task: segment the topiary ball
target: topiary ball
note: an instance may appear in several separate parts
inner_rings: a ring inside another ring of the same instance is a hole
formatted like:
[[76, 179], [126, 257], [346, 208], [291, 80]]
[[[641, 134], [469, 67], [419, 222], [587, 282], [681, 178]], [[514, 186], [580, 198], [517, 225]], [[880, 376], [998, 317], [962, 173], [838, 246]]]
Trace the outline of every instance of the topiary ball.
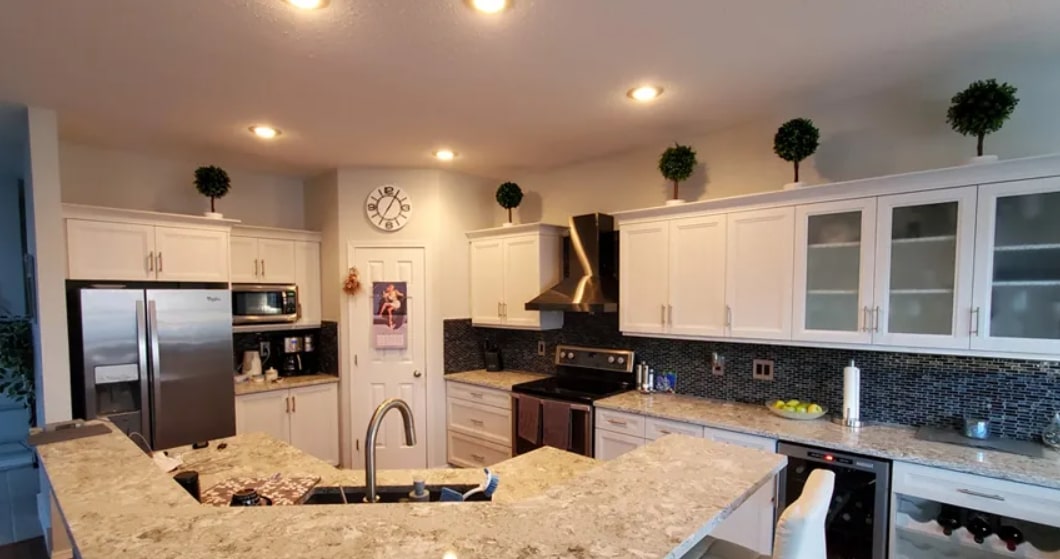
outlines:
[[819, 131], [810, 119], [802, 118], [795, 118], [783, 124], [778, 130], [774, 139], [774, 152], [785, 161], [794, 162], [799, 162], [814, 154], [819, 146]]
[[689, 146], [682, 145], [675, 143], [675, 145], [666, 149], [661, 155], [659, 161], [659, 169], [664, 178], [673, 182], [681, 182], [688, 179], [693, 173], [697, 163], [695, 150]]
[[498, 187], [496, 194], [496, 200], [501, 207], [509, 210], [518, 207], [522, 200], [524, 195], [520, 187], [515, 182], [505, 182]]
[[955, 131], [963, 135], [985, 135], [998, 131], [1014, 111], [1020, 100], [1016, 96], [1017, 89], [1006, 82], [999, 84], [995, 79], [975, 81], [953, 97], [947, 113], [947, 121]]
[[204, 166], [195, 170], [195, 185], [199, 193], [210, 198], [222, 198], [229, 192], [231, 185], [230, 177], [222, 168], [214, 166]]

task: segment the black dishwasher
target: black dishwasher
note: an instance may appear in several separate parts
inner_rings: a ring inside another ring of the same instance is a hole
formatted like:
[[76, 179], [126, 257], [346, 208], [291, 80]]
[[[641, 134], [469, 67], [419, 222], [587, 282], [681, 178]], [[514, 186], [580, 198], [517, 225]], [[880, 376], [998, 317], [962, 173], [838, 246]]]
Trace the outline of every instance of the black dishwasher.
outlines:
[[780, 478], [778, 493], [778, 514], [799, 497], [810, 474], [814, 469], [826, 469], [835, 473], [835, 488], [825, 523], [827, 559], [885, 559], [887, 555], [887, 529], [889, 505], [890, 461], [782, 442], [778, 446], [778, 452], [788, 457], [788, 464]]

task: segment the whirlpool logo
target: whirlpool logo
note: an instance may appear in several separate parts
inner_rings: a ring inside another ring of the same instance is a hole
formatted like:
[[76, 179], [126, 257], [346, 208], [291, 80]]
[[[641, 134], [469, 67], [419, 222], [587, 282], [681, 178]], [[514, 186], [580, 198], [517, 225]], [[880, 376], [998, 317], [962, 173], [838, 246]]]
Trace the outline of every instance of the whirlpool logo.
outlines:
[[219, 302], [222, 300], [218, 297], [211, 296], [207, 296], [207, 301], [217, 303], [215, 302]]

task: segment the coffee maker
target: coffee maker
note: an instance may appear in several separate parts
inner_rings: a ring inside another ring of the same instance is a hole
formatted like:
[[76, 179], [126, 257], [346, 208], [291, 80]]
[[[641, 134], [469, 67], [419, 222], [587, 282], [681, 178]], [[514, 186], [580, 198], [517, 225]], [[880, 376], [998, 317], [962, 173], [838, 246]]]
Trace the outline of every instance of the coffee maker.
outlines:
[[303, 374], [304, 370], [302, 359], [302, 353], [304, 349], [304, 340], [302, 336], [291, 336], [284, 338], [283, 349], [284, 347], [284, 358], [282, 368], [280, 372], [281, 376], [293, 376]]

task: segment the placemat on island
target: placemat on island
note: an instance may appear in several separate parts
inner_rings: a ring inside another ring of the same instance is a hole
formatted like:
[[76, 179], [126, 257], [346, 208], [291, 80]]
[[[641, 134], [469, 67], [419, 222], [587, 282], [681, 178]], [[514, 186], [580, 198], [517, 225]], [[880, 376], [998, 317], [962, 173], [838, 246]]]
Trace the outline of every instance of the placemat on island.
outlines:
[[266, 477], [234, 477], [219, 483], [204, 491], [201, 503], [220, 506], [229, 506], [233, 493], [248, 488], [254, 488], [260, 495], [270, 498], [274, 505], [293, 505], [301, 503], [305, 496], [320, 481], [321, 477], [297, 476], [286, 477], [282, 476], [270, 476]]

